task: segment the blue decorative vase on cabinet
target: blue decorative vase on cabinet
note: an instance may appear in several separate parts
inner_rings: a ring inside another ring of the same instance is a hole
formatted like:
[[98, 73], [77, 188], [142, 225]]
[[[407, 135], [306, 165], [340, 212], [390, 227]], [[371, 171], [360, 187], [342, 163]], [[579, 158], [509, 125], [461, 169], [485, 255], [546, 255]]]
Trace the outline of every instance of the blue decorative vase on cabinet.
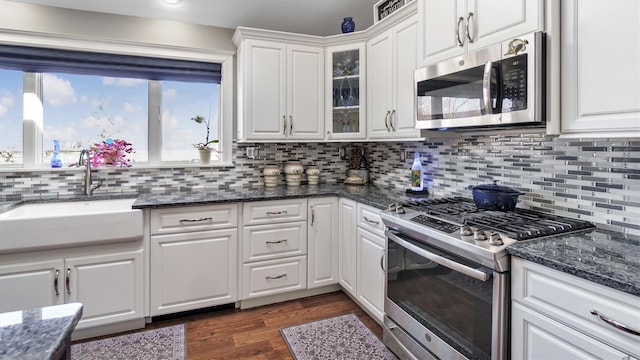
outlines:
[[353, 17], [345, 17], [342, 22], [341, 27], [343, 33], [349, 33], [354, 31], [355, 29], [355, 24], [352, 18]]

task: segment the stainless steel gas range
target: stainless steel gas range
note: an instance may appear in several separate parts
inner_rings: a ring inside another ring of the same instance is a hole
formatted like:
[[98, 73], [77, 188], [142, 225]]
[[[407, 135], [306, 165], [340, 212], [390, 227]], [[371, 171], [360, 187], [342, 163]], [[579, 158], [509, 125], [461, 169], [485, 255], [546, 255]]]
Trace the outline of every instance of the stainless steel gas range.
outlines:
[[504, 212], [478, 209], [471, 199], [457, 197], [438, 199], [415, 199], [402, 204], [395, 204], [381, 214], [387, 228], [385, 301], [384, 305], [383, 342], [402, 359], [508, 359], [510, 263], [505, 247], [518, 241], [593, 228], [591, 223], [523, 209]]

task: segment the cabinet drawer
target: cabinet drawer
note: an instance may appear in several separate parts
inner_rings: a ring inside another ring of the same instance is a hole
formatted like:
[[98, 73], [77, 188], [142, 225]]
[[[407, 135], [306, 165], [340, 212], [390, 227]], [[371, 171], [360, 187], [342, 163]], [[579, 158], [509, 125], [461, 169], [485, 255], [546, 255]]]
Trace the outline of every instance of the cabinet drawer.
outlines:
[[307, 231], [306, 222], [301, 221], [291, 223], [264, 225], [260, 225], [244, 227], [243, 232], [242, 244], [243, 250], [243, 261], [247, 262], [250, 261], [265, 260], [290, 256], [302, 255], [306, 254], [307, 248]]
[[380, 216], [381, 210], [376, 208], [358, 203], [357, 209], [358, 213], [358, 226], [365, 229], [370, 231], [377, 235], [384, 236], [385, 227]]
[[307, 203], [306, 199], [296, 199], [292, 200], [269, 201], [245, 203], [243, 206], [243, 225], [265, 224], [280, 223], [284, 222], [306, 220], [307, 218]]
[[292, 291], [306, 289], [306, 256], [299, 256], [290, 258], [252, 263], [243, 265], [243, 299], [247, 299], [287, 292]]
[[512, 261], [512, 299], [530, 307], [573, 328], [590, 335], [601, 341], [609, 344], [631, 354], [636, 357], [640, 357], [639, 337], [620, 330], [606, 323], [598, 316], [591, 313], [592, 309], [606, 317], [628, 326], [638, 331], [640, 327], [640, 303], [637, 297], [537, 264], [514, 257]]
[[150, 223], [150, 227], [151, 235], [210, 230], [236, 227], [238, 223], [238, 204], [225, 204], [223, 205], [182, 207], [175, 208], [155, 209], [151, 210]]

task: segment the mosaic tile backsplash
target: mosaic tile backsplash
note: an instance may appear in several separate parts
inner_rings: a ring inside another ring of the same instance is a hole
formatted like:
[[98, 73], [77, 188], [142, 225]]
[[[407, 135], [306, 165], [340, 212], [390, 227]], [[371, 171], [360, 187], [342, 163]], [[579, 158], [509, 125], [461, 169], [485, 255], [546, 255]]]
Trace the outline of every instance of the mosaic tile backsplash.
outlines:
[[[444, 196], [450, 195], [471, 197], [468, 186], [497, 180], [500, 184], [516, 188], [527, 194], [520, 197], [519, 206], [595, 222], [609, 228], [640, 236], [640, 139], [565, 139], [538, 133], [513, 134], [503, 133], [495, 135], [478, 135], [426, 140], [417, 142], [259, 144], [259, 159], [247, 159], [244, 148], [257, 144], [234, 144], [234, 166], [221, 168], [180, 167], [155, 169], [151, 168], [99, 169], [95, 172], [105, 183], [94, 194], [169, 193], [209, 189], [253, 187], [263, 185], [262, 168], [267, 163], [283, 164], [289, 159], [299, 159], [305, 165], [315, 164], [322, 170], [320, 183], [341, 183], [346, 176], [351, 150], [358, 146], [364, 148], [372, 184], [396, 190], [408, 187], [413, 153], [419, 150], [425, 170], [425, 183], [433, 194]], [[83, 171], [74, 170], [0, 172], [0, 202], [43, 197], [76, 195], [82, 193]], [[283, 174], [280, 183], [285, 186]]]

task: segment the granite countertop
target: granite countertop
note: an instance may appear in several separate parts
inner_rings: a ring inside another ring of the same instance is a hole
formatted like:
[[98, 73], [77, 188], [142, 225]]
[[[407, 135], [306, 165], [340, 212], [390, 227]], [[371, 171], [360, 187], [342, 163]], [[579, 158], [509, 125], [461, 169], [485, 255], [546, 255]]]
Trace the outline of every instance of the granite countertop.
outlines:
[[545, 238], [522, 241], [506, 248], [508, 253], [526, 260], [546, 266], [618, 290], [640, 297], [640, 239], [615, 232], [596, 228], [594, 230]]
[[0, 314], [0, 359], [30, 360], [57, 359], [64, 353], [66, 347], [69, 343], [71, 335], [82, 315], [82, 304], [78, 303], [65, 304], [34, 309], [3, 313]]

